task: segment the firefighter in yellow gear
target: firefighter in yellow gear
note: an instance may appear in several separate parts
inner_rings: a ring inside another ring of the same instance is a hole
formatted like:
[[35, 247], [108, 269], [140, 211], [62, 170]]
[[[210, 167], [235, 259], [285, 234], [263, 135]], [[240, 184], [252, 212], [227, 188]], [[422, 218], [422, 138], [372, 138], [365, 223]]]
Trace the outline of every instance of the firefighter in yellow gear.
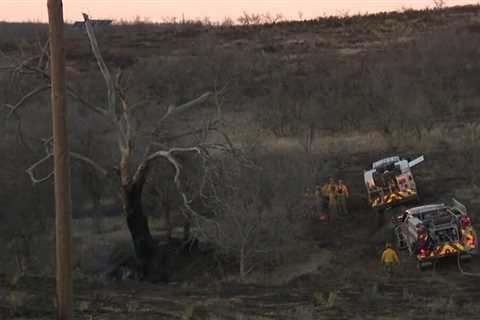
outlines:
[[326, 200], [328, 204], [328, 208], [330, 219], [335, 218], [337, 215], [337, 186], [333, 178], [329, 178], [329, 182], [323, 186], [322, 190], [322, 194], [324, 198], [324, 200]]
[[390, 243], [386, 243], [385, 249], [382, 254], [381, 261], [384, 267], [387, 274], [392, 278], [394, 269], [393, 271], [394, 266], [400, 262], [398, 255]]
[[347, 203], [349, 196], [349, 191], [343, 180], [340, 179], [337, 186], [336, 191], [337, 206], [338, 214], [341, 217], [345, 217], [349, 215]]

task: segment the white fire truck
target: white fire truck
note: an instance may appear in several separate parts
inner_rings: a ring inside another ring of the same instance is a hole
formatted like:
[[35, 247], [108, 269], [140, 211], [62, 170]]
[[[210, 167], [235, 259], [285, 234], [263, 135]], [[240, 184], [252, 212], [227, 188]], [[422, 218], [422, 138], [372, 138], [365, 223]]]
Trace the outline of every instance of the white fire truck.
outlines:
[[417, 189], [411, 168], [424, 161], [424, 155], [412, 161], [401, 159], [397, 155], [377, 161], [372, 164], [372, 168], [364, 172], [364, 180], [368, 195], [369, 202], [372, 208], [377, 209], [382, 209], [388, 207], [392, 207], [401, 203], [418, 200]]
[[460, 259], [469, 258], [476, 252], [478, 244], [476, 233], [472, 225], [472, 220], [467, 214], [467, 210], [465, 206], [453, 198], [451, 205], [439, 204], [426, 205], [412, 208], [406, 210], [400, 215], [392, 218], [396, 243], [398, 249], [407, 249], [410, 254], [416, 257], [418, 267], [421, 269], [431, 265], [434, 260], [446, 256], [459, 255]]

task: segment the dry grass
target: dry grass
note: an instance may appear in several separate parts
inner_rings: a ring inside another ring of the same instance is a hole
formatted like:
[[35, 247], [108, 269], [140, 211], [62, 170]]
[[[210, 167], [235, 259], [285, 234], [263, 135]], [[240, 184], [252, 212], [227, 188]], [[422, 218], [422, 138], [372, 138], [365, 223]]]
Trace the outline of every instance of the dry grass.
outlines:
[[[459, 152], [463, 151], [470, 146], [474, 146], [480, 135], [479, 127], [466, 125], [455, 128], [451, 128], [443, 123], [431, 129], [422, 129], [420, 139], [417, 132], [394, 131], [390, 136], [377, 131], [363, 132], [349, 132], [342, 134], [331, 134], [321, 135], [312, 142], [312, 154], [336, 156], [351, 155], [366, 153], [380, 153], [384, 152], [388, 153], [397, 150], [396, 152], [419, 153], [427, 153], [447, 148], [452, 151]], [[262, 144], [273, 151], [290, 152], [303, 152], [302, 138], [277, 138], [273, 136], [262, 140]]]

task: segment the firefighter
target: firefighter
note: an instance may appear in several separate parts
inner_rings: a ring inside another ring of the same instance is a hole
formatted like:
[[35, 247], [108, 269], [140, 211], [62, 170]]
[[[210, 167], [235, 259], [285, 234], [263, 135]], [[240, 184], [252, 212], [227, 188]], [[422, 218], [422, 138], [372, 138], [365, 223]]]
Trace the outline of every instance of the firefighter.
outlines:
[[329, 182], [323, 186], [322, 190], [322, 194], [324, 198], [324, 200], [328, 205], [328, 212], [330, 219], [334, 218], [337, 214], [337, 198], [336, 200], [337, 191], [336, 193], [337, 186], [333, 178], [329, 178]]
[[382, 254], [381, 261], [385, 269], [385, 272], [388, 274], [389, 278], [393, 277], [394, 267], [394, 266], [400, 262], [398, 255], [392, 247], [391, 243], [386, 243], [385, 248], [385, 249]]
[[423, 225], [417, 225], [417, 228], [416, 228], [418, 236], [417, 239], [415, 246], [416, 254], [417, 252], [417, 255], [421, 248], [428, 249], [432, 249], [436, 246], [433, 240], [429, 235], [428, 232]]
[[345, 217], [349, 215], [347, 203], [347, 201], [349, 197], [349, 191], [343, 180], [339, 179], [341, 180], [338, 180], [338, 184], [336, 190], [337, 205], [338, 215], [342, 217]]

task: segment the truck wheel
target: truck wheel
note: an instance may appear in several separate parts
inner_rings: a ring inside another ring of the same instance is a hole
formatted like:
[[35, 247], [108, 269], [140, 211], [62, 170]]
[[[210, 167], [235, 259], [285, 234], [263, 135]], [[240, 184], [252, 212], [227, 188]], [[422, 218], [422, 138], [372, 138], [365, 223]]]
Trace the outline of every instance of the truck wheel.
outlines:
[[403, 236], [400, 231], [399, 228], [395, 228], [394, 231], [394, 237], [396, 241], [396, 246], [398, 250], [403, 250], [407, 249], [407, 245], [405, 241]]
[[414, 255], [412, 246], [407, 241], [406, 245], [406, 249], [407, 248], [410, 255]]
[[417, 260], [417, 269], [420, 269], [418, 270], [423, 271], [427, 268], [431, 267], [433, 265], [432, 262], [428, 261], [422, 261], [424, 262]]
[[472, 255], [467, 253], [465, 254], [461, 254], [460, 256], [460, 260], [463, 262], [470, 261], [472, 259]]

